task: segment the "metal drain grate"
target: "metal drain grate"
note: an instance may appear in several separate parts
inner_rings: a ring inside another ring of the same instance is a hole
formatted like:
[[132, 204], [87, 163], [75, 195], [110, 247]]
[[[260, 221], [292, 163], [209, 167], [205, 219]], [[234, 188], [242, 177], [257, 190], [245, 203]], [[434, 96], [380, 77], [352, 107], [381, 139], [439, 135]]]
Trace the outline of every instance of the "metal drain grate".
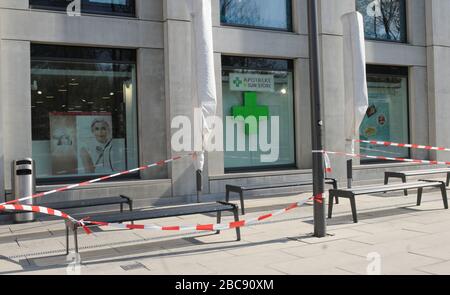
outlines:
[[139, 262], [137, 262], [130, 264], [126, 265], [122, 265], [120, 266], [123, 270], [128, 271], [136, 270], [141, 269], [145, 269], [149, 271], [149, 270], [146, 266]]

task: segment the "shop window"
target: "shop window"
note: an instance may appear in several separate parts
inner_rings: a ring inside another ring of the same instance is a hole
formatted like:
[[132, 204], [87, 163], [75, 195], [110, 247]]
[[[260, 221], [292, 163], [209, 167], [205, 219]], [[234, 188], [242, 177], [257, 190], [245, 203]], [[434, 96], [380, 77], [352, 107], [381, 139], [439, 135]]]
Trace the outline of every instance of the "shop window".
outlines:
[[367, 39], [400, 42], [406, 43], [406, 5], [405, 0], [356, 0], [356, 9], [363, 15], [366, 40]]
[[134, 50], [43, 45], [31, 44], [31, 78], [32, 116], [32, 153], [36, 163], [38, 179], [44, 181], [57, 181], [70, 180], [108, 174], [137, 167], [138, 161], [136, 90], [136, 54]]
[[[116, 15], [123, 16], [135, 16], [135, 0], [81, 0], [81, 13], [104, 14]], [[67, 7], [74, 1], [72, 0], [30, 0], [30, 7], [33, 8], [53, 10], [66, 11]]]
[[239, 0], [220, 0], [221, 23], [225, 25], [231, 25], [262, 28], [267, 29], [274, 29], [292, 31], [291, 0], [247, 0], [243, 1]]
[[[227, 130], [230, 126], [224, 123], [224, 145], [226, 149], [224, 154], [225, 168], [227, 172], [290, 168], [295, 167], [294, 97], [293, 76], [293, 61], [275, 59], [222, 56], [223, 118], [236, 118], [240, 116], [243, 118], [254, 117], [258, 124], [252, 127], [247, 124], [242, 127], [233, 126], [234, 130]], [[252, 150], [251, 139], [260, 139], [264, 132], [259, 123], [260, 119], [267, 120], [267, 138], [273, 143], [275, 139], [275, 132], [278, 132], [278, 138], [279, 144], [275, 147], [277, 158], [269, 162], [262, 161], [262, 156], [268, 152], [263, 151], [260, 146]], [[245, 149], [238, 149], [238, 137], [245, 139]], [[276, 117], [279, 121], [278, 129], [274, 130], [272, 125]], [[230, 140], [234, 145], [231, 150], [229, 146]]]
[[[369, 100], [369, 107], [360, 128], [360, 139], [365, 140], [372, 140], [403, 143], [409, 143], [409, 125], [408, 102], [408, 68], [403, 67], [373, 66], [367, 66], [367, 73]], [[361, 144], [361, 153], [375, 156], [398, 157], [408, 158], [410, 154], [409, 150], [405, 148], [378, 146], [366, 144]], [[363, 162], [371, 162], [366, 160]]]

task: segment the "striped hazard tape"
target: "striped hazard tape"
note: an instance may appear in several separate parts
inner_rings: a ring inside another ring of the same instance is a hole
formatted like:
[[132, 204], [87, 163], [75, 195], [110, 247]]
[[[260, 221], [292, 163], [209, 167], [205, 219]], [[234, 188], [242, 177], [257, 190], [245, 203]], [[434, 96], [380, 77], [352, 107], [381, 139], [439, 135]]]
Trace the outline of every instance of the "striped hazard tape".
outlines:
[[187, 231], [192, 232], [215, 231], [229, 230], [231, 229], [240, 228], [257, 224], [280, 215], [284, 214], [302, 206], [312, 200], [319, 202], [323, 202], [323, 198], [321, 195], [309, 198], [293, 204], [283, 209], [251, 219], [232, 222], [224, 224], [209, 224], [186, 226], [160, 226], [152, 224], [150, 225], [126, 224], [110, 223], [95, 221], [84, 221], [86, 225], [92, 225], [110, 227], [118, 229], [125, 229], [155, 231]]
[[399, 143], [382, 141], [368, 140], [354, 140], [355, 142], [375, 145], [388, 146], [405, 148], [422, 149], [426, 150], [443, 151], [450, 151], [450, 148], [442, 147], [437, 147], [426, 145], [411, 144]]
[[6, 211], [21, 212], [31, 212], [44, 214], [46, 215], [60, 217], [64, 219], [69, 219], [69, 220], [77, 222], [77, 220], [73, 218], [69, 215], [61, 211], [52, 209], [50, 208], [38, 206], [33, 206], [17, 204], [16, 205], [8, 204], [6, 205], [0, 205], [0, 212]]
[[80, 225], [88, 235], [92, 232], [88, 228], [83, 220], [77, 220], [68, 214], [61, 211], [50, 208], [39, 206], [34, 206], [18, 204], [6, 204], [4, 205], [0, 205], [0, 212], [5, 212], [3, 211], [20, 213], [27, 212], [31, 212], [43, 214], [51, 216], [59, 217], [61, 218]]
[[449, 161], [424, 160], [415, 159], [411, 159], [395, 157], [376, 156], [360, 154], [353, 153], [337, 152], [331, 151], [327, 151], [321, 150], [323, 151], [313, 151], [313, 153], [322, 153], [331, 155], [335, 155], [346, 156], [356, 158], [377, 159], [381, 160], [390, 161], [405, 162], [421, 164], [438, 165], [450, 165]]
[[191, 157], [196, 153], [192, 153], [182, 156], [177, 156], [167, 160], [163, 160], [152, 164], [147, 165], [137, 168], [106, 176], [101, 177], [81, 183], [70, 185], [56, 189], [45, 192], [35, 194], [18, 199], [2, 203], [0, 205], [4, 205], [20, 203], [29, 200], [47, 196], [72, 189], [86, 186], [102, 181], [133, 173], [149, 169], [150, 168], [159, 166], [163, 166], [174, 161], [181, 159], [185, 157]]

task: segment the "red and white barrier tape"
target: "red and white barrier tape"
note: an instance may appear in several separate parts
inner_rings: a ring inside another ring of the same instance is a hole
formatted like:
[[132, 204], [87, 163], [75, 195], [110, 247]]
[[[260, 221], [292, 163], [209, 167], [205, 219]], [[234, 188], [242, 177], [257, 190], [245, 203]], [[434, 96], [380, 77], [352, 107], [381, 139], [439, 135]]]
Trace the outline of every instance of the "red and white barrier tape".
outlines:
[[339, 152], [326, 151], [322, 150], [323, 151], [313, 151], [313, 153], [320, 153], [336, 155], [347, 156], [355, 158], [359, 158], [376, 159], [390, 161], [405, 162], [421, 164], [438, 165], [450, 165], [450, 162], [445, 161], [425, 160], [411, 159], [394, 157], [376, 156], [360, 154], [351, 153]]
[[74, 223], [78, 224], [84, 229], [87, 234], [89, 234], [92, 232], [87, 228], [84, 220], [77, 220], [71, 216], [66, 213], [62, 212], [62, 211], [49, 208], [40, 206], [34, 206], [18, 204], [6, 204], [4, 205], [0, 205], [0, 212], [6, 211], [13, 212], [21, 213], [26, 212], [30, 212], [39, 213], [51, 216], [60, 217], [63, 219], [68, 220]]
[[35, 206], [23, 205], [19, 204], [15, 205], [11, 204], [6, 204], [8, 205], [0, 205], [0, 211], [15, 211], [22, 212], [20, 211], [28, 212], [32, 212], [45, 214], [47, 215], [60, 217], [64, 219], [70, 219], [71, 221], [75, 221], [77, 220], [73, 218], [67, 214], [61, 211], [39, 206]]
[[94, 221], [85, 221], [85, 224], [90, 225], [104, 226], [111, 227], [119, 229], [136, 229], [152, 231], [185, 231], [196, 232], [211, 231], [228, 230], [253, 225], [288, 212], [294, 209], [302, 206], [311, 200], [321, 203], [323, 203], [322, 195], [315, 197], [311, 197], [305, 200], [293, 204], [286, 208], [267, 214], [254, 218], [247, 220], [242, 220], [228, 223], [224, 224], [206, 224], [202, 225], [182, 226], [169, 226], [147, 225], [128, 224], [110, 223]]
[[152, 164], [129, 170], [107, 176], [105, 176], [84, 182], [63, 187], [49, 191], [35, 194], [15, 200], [10, 201], [0, 204], [1, 205], [15, 204], [29, 200], [46, 196], [65, 191], [79, 187], [83, 187], [102, 181], [133, 173], [149, 169], [150, 168], [158, 166], [163, 166], [169, 163], [180, 159], [185, 157], [189, 157], [193, 156], [193, 152], [189, 154], [184, 156], [177, 156], [167, 160], [163, 160]]
[[354, 140], [354, 142], [370, 144], [374, 145], [387, 146], [398, 147], [405, 148], [422, 149], [426, 150], [443, 151], [450, 151], [450, 148], [442, 147], [437, 147], [425, 145], [411, 144], [400, 143], [390, 142], [381, 141], [369, 140]]

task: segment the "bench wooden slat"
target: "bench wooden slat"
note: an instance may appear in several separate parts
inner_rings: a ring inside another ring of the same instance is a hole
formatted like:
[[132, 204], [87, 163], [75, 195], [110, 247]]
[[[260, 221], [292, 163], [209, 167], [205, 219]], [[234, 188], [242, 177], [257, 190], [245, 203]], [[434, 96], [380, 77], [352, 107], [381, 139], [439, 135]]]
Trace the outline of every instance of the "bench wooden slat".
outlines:
[[[313, 185], [313, 181], [311, 180], [307, 180], [305, 181], [289, 182], [285, 182], [273, 184], [265, 184], [243, 185], [227, 185], [227, 187], [238, 190], [259, 190], [276, 188], [280, 188], [298, 186], [304, 186]], [[332, 184], [336, 181], [333, 179], [326, 179], [325, 182], [327, 184]]]
[[[407, 176], [424, 175], [437, 174], [446, 173], [450, 173], [450, 168], [444, 168], [442, 169], [416, 170], [405, 171], [397, 172], [393, 172], [391, 173], [403, 174]], [[392, 172], [387, 172], [390, 173]]]
[[174, 217], [184, 215], [188, 215], [209, 213], [223, 211], [231, 211], [235, 208], [232, 204], [212, 203], [204, 203], [200, 204], [188, 205], [176, 207], [167, 207], [152, 209], [148, 209], [139, 211], [135, 211], [120, 213], [107, 213], [90, 215], [90, 219], [97, 221], [104, 222], [116, 223], [120, 222], [144, 220], [161, 218]]
[[105, 205], [126, 204], [130, 203], [130, 199], [124, 196], [119, 196], [115, 197], [110, 197], [90, 199], [79, 200], [60, 202], [53, 202], [37, 204], [41, 206], [59, 210], [64, 209], [69, 209], [87, 207], [92, 207]]
[[440, 182], [426, 182], [418, 181], [420, 182], [403, 183], [399, 183], [387, 185], [369, 186], [363, 186], [350, 188], [346, 188], [335, 190], [333, 189], [329, 191], [339, 191], [349, 192], [356, 195], [363, 194], [382, 192], [394, 191], [399, 190], [410, 189], [438, 186], [443, 184]]

